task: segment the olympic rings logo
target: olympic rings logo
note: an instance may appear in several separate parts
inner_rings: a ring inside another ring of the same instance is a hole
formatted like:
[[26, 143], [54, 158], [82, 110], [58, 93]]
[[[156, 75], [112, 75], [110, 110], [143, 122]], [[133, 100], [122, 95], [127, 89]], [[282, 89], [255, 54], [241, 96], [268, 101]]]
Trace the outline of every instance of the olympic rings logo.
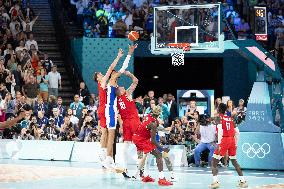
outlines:
[[266, 155], [270, 153], [270, 145], [268, 143], [264, 143], [261, 145], [258, 143], [254, 143], [251, 145], [248, 143], [244, 143], [242, 146], [242, 151], [250, 158], [254, 158], [256, 156], [261, 159], [263, 159]]

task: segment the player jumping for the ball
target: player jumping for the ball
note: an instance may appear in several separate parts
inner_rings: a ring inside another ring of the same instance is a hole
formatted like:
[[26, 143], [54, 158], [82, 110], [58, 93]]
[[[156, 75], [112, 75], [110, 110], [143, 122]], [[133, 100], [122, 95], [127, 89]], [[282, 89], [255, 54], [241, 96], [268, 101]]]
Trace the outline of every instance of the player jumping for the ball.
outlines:
[[221, 103], [218, 108], [219, 116], [217, 120], [215, 121], [218, 123], [217, 128], [218, 142], [218, 146], [215, 150], [212, 161], [212, 166], [213, 182], [210, 186], [210, 188], [215, 189], [220, 187], [220, 182], [219, 182], [217, 177], [218, 171], [218, 164], [221, 158], [225, 156], [228, 151], [228, 153], [229, 157], [238, 174], [240, 179], [238, 185], [238, 186], [242, 188], [246, 188], [249, 186], [244, 178], [241, 168], [236, 159], [236, 153], [238, 136], [238, 132], [236, 132], [232, 118], [230, 116], [226, 115], [227, 106], [225, 104]]
[[[123, 151], [123, 169], [124, 167], [125, 171], [123, 174], [125, 178], [131, 178], [126, 174], [127, 172], [127, 163], [128, 165], [127, 158], [128, 160], [127, 153], [130, 145], [132, 141], [132, 137], [134, 132], [138, 127], [140, 123], [140, 120], [138, 112], [136, 106], [135, 102], [132, 98], [132, 94], [137, 86], [138, 84], [138, 80], [133, 74], [128, 71], [125, 71], [124, 74], [132, 79], [132, 83], [130, 86], [126, 91], [124, 87], [119, 87], [116, 89], [116, 93], [117, 97], [119, 114], [120, 114], [122, 120], [123, 138], [124, 142]], [[138, 159], [142, 159], [143, 156], [143, 152], [138, 152]]]
[[[168, 186], [173, 184], [171, 182], [166, 180], [164, 176], [163, 169], [163, 164], [162, 155], [160, 151], [159, 150], [166, 152], [170, 152], [168, 148], [164, 148], [156, 141], [156, 137], [157, 127], [159, 124], [157, 119], [160, 115], [161, 113], [161, 109], [159, 106], [155, 106], [150, 114], [149, 114], [145, 117], [144, 118], [142, 122], [133, 136], [133, 141], [136, 146], [138, 151], [143, 151], [144, 155], [143, 159], [145, 159], [148, 153], [150, 153], [156, 157], [156, 161], [159, 173], [159, 179], [158, 184], [164, 186]], [[154, 182], [154, 180], [150, 176], [145, 173], [144, 182]], [[138, 166], [139, 171], [143, 166], [143, 162], [142, 160]]]
[[101, 141], [100, 139], [101, 149], [100, 158], [101, 162], [105, 160], [106, 159], [107, 151], [107, 138], [108, 134], [107, 133], [107, 127], [106, 122], [105, 111], [107, 100], [107, 95], [106, 86], [110, 76], [112, 72], [122, 56], [123, 56], [123, 52], [120, 48], [117, 56], [113, 62], [109, 67], [105, 75], [104, 75], [100, 72], [95, 72], [94, 76], [94, 80], [99, 83], [98, 84], [99, 104], [97, 112], [98, 114], [99, 121], [99, 125], [101, 132]]
[[106, 121], [107, 129], [107, 156], [103, 164], [107, 169], [111, 168], [116, 170], [113, 157], [113, 145], [115, 137], [115, 129], [116, 131], [118, 113], [117, 109], [117, 105], [116, 88], [118, 87], [117, 82], [117, 80], [125, 70], [128, 66], [131, 56], [137, 46], [136, 44], [134, 45], [129, 46], [129, 49], [127, 57], [125, 59], [121, 68], [118, 72], [114, 70], [112, 70], [108, 85], [107, 86], [107, 100], [105, 110]]

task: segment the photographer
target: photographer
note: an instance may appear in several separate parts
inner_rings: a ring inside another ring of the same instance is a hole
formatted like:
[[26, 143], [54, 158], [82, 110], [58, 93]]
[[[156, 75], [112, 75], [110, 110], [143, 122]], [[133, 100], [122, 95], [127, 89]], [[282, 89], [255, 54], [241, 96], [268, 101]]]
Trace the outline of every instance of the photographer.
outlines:
[[61, 126], [60, 130], [59, 139], [57, 140], [64, 141], [76, 141], [80, 140], [76, 137], [76, 133], [75, 133], [77, 128], [75, 128], [73, 124], [71, 122], [69, 117], [65, 115], [64, 122]]
[[57, 140], [58, 136], [59, 132], [60, 134], [60, 129], [59, 127], [55, 125], [55, 120], [52, 118], [49, 119], [49, 123], [44, 129], [44, 133], [48, 134], [47, 135], [47, 139], [50, 140]]
[[184, 140], [183, 141], [184, 132], [181, 125], [182, 125], [180, 120], [178, 119], [180, 118], [176, 118], [172, 123], [172, 124], [169, 129], [170, 132], [168, 141], [170, 145], [173, 145], [182, 144]]
[[200, 157], [202, 152], [206, 150], [208, 150], [210, 151], [208, 157], [208, 165], [212, 165], [211, 164], [212, 157], [215, 149], [215, 140], [216, 126], [212, 124], [211, 123], [210, 117], [206, 115], [202, 115], [200, 118], [200, 125], [197, 127], [196, 132], [196, 133], [200, 135], [200, 140], [196, 140], [198, 141], [198, 144], [195, 149], [194, 152], [195, 166], [200, 166]]
[[18, 139], [21, 140], [34, 140], [35, 139], [31, 134], [30, 130], [29, 130], [25, 128], [23, 130], [22, 128], [21, 134]]
[[91, 122], [84, 122], [78, 137], [79, 139], [79, 141], [84, 142], [88, 141], [90, 137], [91, 133], [92, 135], [93, 126]]

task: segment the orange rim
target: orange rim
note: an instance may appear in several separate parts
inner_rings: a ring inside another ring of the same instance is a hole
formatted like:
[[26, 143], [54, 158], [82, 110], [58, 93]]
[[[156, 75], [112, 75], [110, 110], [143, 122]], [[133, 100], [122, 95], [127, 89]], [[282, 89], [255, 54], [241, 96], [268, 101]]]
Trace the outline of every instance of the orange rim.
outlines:
[[180, 48], [186, 51], [189, 51], [190, 49], [190, 43], [168, 43], [167, 46], [176, 48]]

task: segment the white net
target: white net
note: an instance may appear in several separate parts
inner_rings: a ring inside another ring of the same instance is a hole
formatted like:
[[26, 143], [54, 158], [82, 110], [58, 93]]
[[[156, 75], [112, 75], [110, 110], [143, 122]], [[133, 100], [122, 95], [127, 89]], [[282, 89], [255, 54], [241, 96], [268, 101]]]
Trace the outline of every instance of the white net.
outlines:
[[175, 53], [171, 53], [172, 59], [172, 64], [173, 66], [177, 66], [184, 65], [184, 53], [176, 52]]

